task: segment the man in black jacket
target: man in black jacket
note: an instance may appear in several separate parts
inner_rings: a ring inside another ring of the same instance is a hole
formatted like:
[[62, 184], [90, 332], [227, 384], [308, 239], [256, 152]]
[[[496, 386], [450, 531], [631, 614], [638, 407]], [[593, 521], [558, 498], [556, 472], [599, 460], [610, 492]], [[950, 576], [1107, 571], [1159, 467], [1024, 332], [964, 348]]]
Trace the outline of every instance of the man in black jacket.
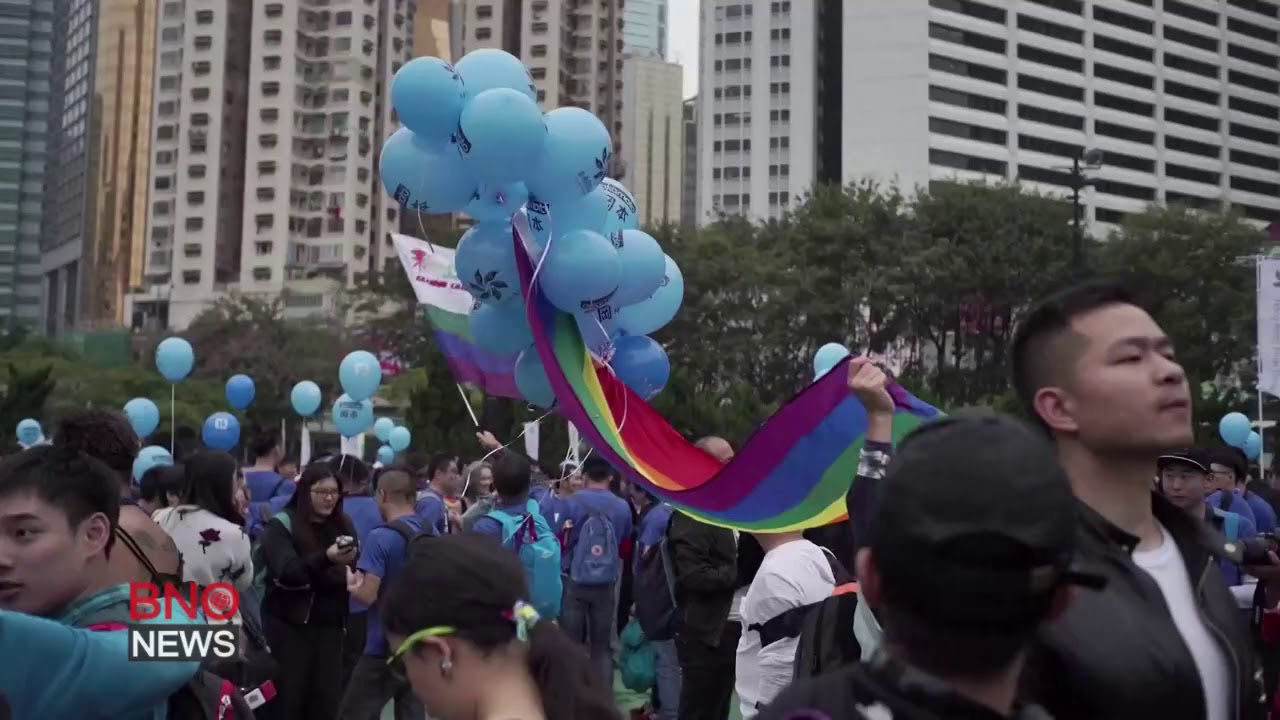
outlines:
[[1034, 308], [1021, 322], [1012, 345], [1013, 384], [1026, 410], [1054, 440], [1058, 455], [1078, 502], [1077, 568], [1107, 578], [1105, 590], [1078, 592], [1067, 614], [1041, 632], [1028, 677], [1035, 696], [1056, 718], [1210, 720], [1262, 717], [1262, 691], [1248, 632], [1215, 562], [1228, 553], [1222, 538], [1151, 490], [1159, 455], [1192, 442], [1190, 390], [1184, 372], [1176, 360], [1171, 342], [1149, 313], [1118, 287], [1098, 284], [1070, 288]]

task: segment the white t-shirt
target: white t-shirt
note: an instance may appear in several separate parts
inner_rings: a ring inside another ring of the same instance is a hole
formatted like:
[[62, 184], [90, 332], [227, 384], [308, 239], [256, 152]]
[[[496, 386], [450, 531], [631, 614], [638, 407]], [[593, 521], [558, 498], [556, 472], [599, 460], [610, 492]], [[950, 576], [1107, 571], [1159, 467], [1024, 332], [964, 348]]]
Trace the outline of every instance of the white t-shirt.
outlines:
[[1180, 552], [1173, 538], [1164, 527], [1160, 526], [1162, 541], [1160, 547], [1150, 550], [1132, 552], [1133, 561], [1154, 579], [1162, 592], [1178, 631], [1189, 649], [1199, 673], [1207, 705], [1207, 720], [1225, 720], [1229, 718], [1230, 678], [1227, 668], [1227, 657], [1210, 633], [1200, 615], [1192, 583]]
[[[207, 510], [191, 505], [159, 509], [153, 515], [153, 520], [170, 535], [182, 556], [184, 580], [206, 586], [219, 582], [229, 583], [242, 592], [251, 588], [254, 574], [249, 539], [243, 528]], [[239, 612], [233, 622], [239, 622]]]
[[738, 644], [735, 669], [736, 676], [735, 689], [739, 699], [743, 719], [755, 717], [757, 704], [764, 706], [791, 682], [797, 639], [791, 638], [775, 642], [762, 649], [759, 633], [746, 630], [751, 624], [762, 624], [789, 609], [818, 602], [830, 596], [836, 583], [827, 556], [821, 548], [808, 540], [798, 539], [774, 548], [765, 554], [762, 563], [743, 600], [741, 610], [743, 630]]

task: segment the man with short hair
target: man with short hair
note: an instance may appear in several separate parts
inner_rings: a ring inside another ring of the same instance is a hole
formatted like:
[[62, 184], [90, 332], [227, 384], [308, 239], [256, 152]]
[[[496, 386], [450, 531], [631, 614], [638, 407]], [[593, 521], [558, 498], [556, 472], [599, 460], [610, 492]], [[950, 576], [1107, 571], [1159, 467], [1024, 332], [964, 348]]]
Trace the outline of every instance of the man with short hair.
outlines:
[[118, 411], [90, 410], [74, 414], [61, 422], [55, 432], [54, 443], [68, 450], [83, 453], [104, 463], [116, 477], [120, 510], [112, 531], [126, 551], [114, 553], [110, 556], [112, 582], [179, 583], [183, 581], [181, 555], [171, 537], [138, 506], [132, 481], [133, 464], [139, 450], [140, 442], [126, 416]]
[[269, 430], [261, 430], [254, 435], [249, 448], [254, 464], [244, 470], [246, 481], [249, 489], [251, 502], [258, 503], [267, 502], [277, 497], [289, 498], [296, 487], [277, 472], [277, 465], [282, 461], [284, 454], [280, 444], [280, 433]]
[[[1198, 448], [1171, 451], [1157, 460], [1161, 493], [1173, 504], [1186, 512], [1192, 517], [1207, 524], [1231, 542], [1256, 535], [1257, 531], [1249, 519], [1222, 509], [1206, 502], [1206, 491], [1210, 485], [1209, 478], [1211, 471], [1210, 453]], [[1239, 565], [1227, 559], [1222, 559], [1219, 564], [1228, 585], [1233, 587], [1241, 584], [1243, 579]]]
[[286, 457], [277, 464], [276, 471], [284, 480], [296, 484], [299, 473], [299, 462], [294, 458]]
[[1059, 613], [1068, 601], [1068, 584], [1085, 580], [1069, 571], [1075, 542], [1074, 502], [1049, 445], [1023, 424], [994, 414], [946, 417], [917, 428], [902, 441], [874, 497], [867, 546], [858, 551], [856, 566], [861, 597], [879, 611], [884, 627], [884, 642], [868, 661], [794, 683], [757, 716], [762, 720], [801, 717], [853, 718], [875, 720], [897, 717], [974, 718], [1032, 718], [1045, 716], [1020, 702], [1017, 691], [1024, 661], [1040, 624]]
[[357, 661], [348, 683], [339, 714], [340, 720], [367, 720], [378, 717], [383, 707], [394, 698], [396, 720], [420, 720], [425, 713], [407, 682], [394, 676], [386, 662], [389, 648], [378, 613], [378, 603], [383, 591], [403, 569], [412, 537], [430, 528], [415, 511], [416, 484], [411, 474], [403, 470], [393, 469], [380, 473], [374, 496], [385, 524], [372, 529], [362, 546], [356, 572], [349, 571], [348, 588], [353, 598], [367, 606], [367, 633], [363, 656]]
[[[1209, 473], [1221, 483], [1223, 497], [1229, 491], [1233, 496], [1234, 501], [1243, 501], [1251, 513], [1258, 532], [1267, 533], [1275, 531], [1277, 527], [1277, 515], [1266, 499], [1260, 496], [1247, 484], [1249, 479], [1249, 463], [1243, 451], [1236, 447], [1219, 446], [1210, 451]], [[1213, 503], [1215, 498], [1210, 498], [1208, 502]]]
[[[502, 450], [493, 455], [489, 461], [493, 489], [496, 494], [495, 504], [489, 509], [500, 511], [514, 518], [525, 518], [529, 513], [529, 507], [532, 467], [527, 459], [518, 454]], [[474, 520], [470, 532], [491, 537], [500, 542], [504, 540], [504, 532], [502, 523], [487, 512]]]
[[1026, 411], [1052, 439], [1078, 503], [1077, 562], [1105, 576], [1105, 589], [1079, 592], [1065, 615], [1044, 628], [1034, 654], [1030, 678], [1037, 697], [1054, 716], [1069, 718], [1144, 718], [1212, 720], [1261, 716], [1262, 687], [1258, 680], [1249, 631], [1216, 565], [1217, 559], [1232, 554], [1221, 538], [1151, 489], [1158, 458], [1171, 449], [1192, 444], [1191, 392], [1170, 340], [1150, 314], [1121, 288], [1103, 283], [1073, 287], [1037, 305], [1020, 322], [1012, 344], [1013, 384]]
[[438, 453], [431, 456], [425, 471], [428, 485], [418, 492], [415, 508], [418, 515], [440, 535], [454, 533], [453, 527], [460, 524], [455, 516], [448, 508], [447, 499], [455, 495], [457, 475], [455, 457], [446, 454]]

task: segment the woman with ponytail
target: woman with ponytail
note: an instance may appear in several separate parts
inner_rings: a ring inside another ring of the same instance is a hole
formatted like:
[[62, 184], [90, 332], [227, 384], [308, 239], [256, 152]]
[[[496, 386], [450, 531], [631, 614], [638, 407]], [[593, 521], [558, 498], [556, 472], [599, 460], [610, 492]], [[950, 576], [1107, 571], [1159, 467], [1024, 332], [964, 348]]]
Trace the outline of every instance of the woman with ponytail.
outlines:
[[603, 685], [584, 650], [526, 603], [529, 594], [522, 565], [516, 556], [487, 537], [465, 534], [428, 538], [415, 543], [413, 554], [384, 597], [383, 616], [393, 664], [400, 666], [430, 716], [439, 720], [616, 720], [620, 717], [609, 689]]

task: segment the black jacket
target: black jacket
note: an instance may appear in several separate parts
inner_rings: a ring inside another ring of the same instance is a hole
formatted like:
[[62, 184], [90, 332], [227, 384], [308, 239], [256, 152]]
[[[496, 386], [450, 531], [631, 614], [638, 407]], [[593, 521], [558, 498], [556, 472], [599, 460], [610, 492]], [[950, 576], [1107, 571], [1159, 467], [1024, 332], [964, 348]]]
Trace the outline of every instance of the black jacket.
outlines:
[[345, 626], [349, 604], [345, 567], [331, 562], [324, 551], [340, 535], [348, 533], [332, 522], [315, 525], [321, 549], [317, 551], [304, 550], [295, 532], [288, 530], [275, 517], [266, 524], [261, 540], [264, 555], [270, 572], [262, 607], [263, 613], [296, 625]]
[[674, 565], [676, 603], [681, 616], [679, 635], [693, 638], [713, 647], [719, 643], [728, 617], [737, 583], [736, 544], [732, 530], [709, 525], [676, 511], [672, 515], [667, 537]]
[[[1132, 552], [1139, 539], [1121, 530], [1081, 503], [1075, 569], [1107, 579], [1104, 590], [1077, 589], [1065, 616], [1043, 628], [1025, 677], [1032, 695], [1057, 719], [1124, 720], [1143, 718], [1202, 720], [1206, 715], [1202, 685], [1191, 654], [1178, 631], [1160, 589], [1153, 578], [1132, 561]], [[1173, 537], [1186, 564], [1204, 622], [1227, 656], [1231, 681], [1232, 717], [1244, 720], [1265, 717], [1260, 673], [1257, 669], [1248, 628], [1218, 568], [1216, 560], [1227, 555], [1224, 538], [1156, 493], [1152, 496], [1154, 515]]]

